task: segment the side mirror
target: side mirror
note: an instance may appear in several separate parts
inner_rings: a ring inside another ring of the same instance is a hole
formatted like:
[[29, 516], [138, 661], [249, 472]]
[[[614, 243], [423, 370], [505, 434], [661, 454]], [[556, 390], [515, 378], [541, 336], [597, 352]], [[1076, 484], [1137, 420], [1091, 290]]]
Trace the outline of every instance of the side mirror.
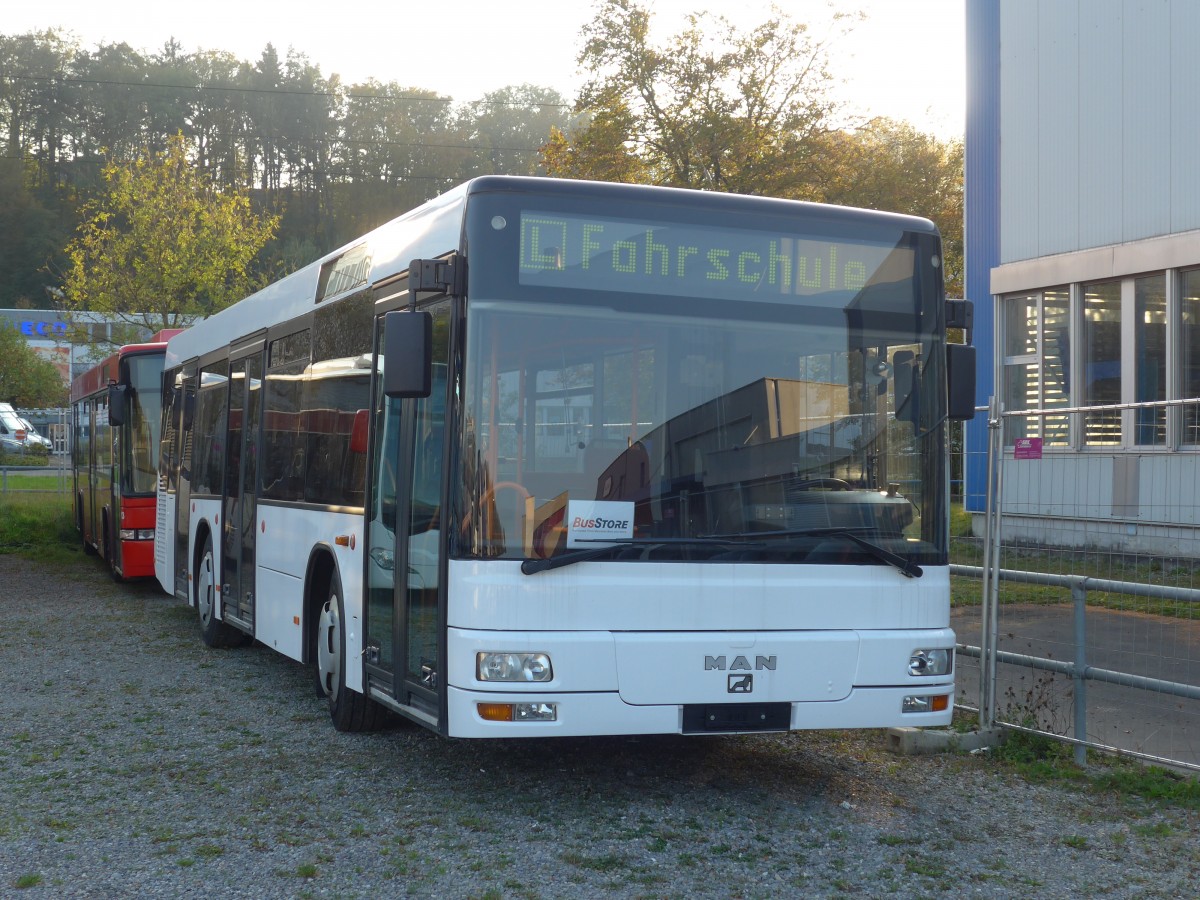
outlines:
[[975, 412], [976, 366], [976, 351], [974, 346], [963, 344], [946, 344], [947, 373], [947, 417], [952, 420], [969, 420], [974, 418]]
[[385, 314], [383, 344], [383, 390], [386, 396], [393, 398], [421, 398], [430, 396], [432, 388], [432, 315], [426, 312], [391, 311]]
[[894, 353], [892, 362], [893, 370], [893, 387], [894, 391], [893, 404], [896, 419], [918, 426], [920, 413], [918, 393], [915, 389], [915, 354], [908, 350], [899, 350]]
[[109, 421], [112, 426], [124, 426], [127, 416], [127, 386], [123, 384], [110, 384], [108, 388], [108, 399]]

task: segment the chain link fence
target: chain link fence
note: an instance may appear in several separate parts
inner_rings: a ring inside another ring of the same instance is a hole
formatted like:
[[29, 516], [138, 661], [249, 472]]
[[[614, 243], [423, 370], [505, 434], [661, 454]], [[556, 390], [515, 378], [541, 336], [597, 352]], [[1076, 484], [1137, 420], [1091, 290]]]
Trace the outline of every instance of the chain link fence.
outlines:
[[952, 544], [953, 622], [960, 639], [959, 702], [980, 710], [981, 723], [1024, 728], [1072, 742], [1082, 763], [1088, 746], [1200, 771], [1200, 485], [1197, 478], [1200, 447], [1166, 439], [1192, 401], [1011, 412], [1002, 412], [994, 401], [988, 412], [989, 447], [970, 450], [986, 454], [987, 489], [985, 510], [971, 512], [970, 533], [956, 536]]
[[34, 428], [20, 442], [8, 441], [0, 450], [0, 495], [70, 494], [72, 487], [72, 476], [70, 464], [70, 446], [69, 409], [18, 409], [15, 413]]

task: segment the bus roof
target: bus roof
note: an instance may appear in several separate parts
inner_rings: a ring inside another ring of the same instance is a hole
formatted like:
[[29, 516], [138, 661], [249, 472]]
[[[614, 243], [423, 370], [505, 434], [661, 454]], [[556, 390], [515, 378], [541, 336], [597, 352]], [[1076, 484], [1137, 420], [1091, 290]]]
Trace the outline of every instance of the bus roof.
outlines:
[[[71, 384], [70, 404], [103, 390], [109, 383], [118, 381], [120, 361], [131, 356], [159, 353], [165, 353], [167, 346], [166, 338], [143, 343], [122, 345], [117, 351], [74, 379]], [[155, 338], [166, 335], [168, 339], [182, 330], [170, 329], [156, 333]]]
[[411, 259], [438, 257], [457, 249], [463, 241], [464, 219], [468, 198], [477, 194], [503, 192], [565, 196], [600, 199], [622, 197], [632, 203], [657, 203], [709, 211], [725, 210], [768, 214], [791, 213], [828, 222], [855, 222], [886, 225], [905, 231], [936, 233], [936, 227], [927, 219], [899, 214], [764, 197], [677, 188], [537, 177], [487, 175], [468, 181], [390, 221], [191, 327], [169, 341], [165, 365], [168, 369], [281, 323], [303, 316], [315, 308], [323, 271], [328, 265], [363, 247], [362, 260], [369, 260], [370, 272], [356, 286], [369, 286], [407, 270]]

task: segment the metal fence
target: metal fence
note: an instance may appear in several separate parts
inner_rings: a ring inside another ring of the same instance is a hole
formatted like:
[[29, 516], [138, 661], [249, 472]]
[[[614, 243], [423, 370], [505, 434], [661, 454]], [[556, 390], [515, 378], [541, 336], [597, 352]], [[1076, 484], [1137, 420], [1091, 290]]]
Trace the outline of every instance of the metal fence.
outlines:
[[959, 637], [959, 704], [980, 709], [981, 724], [1025, 728], [1076, 744], [1076, 758], [1083, 763], [1087, 747], [1128, 754], [1171, 765], [1200, 770], [1200, 483], [1200, 447], [1182, 443], [1186, 430], [1169, 426], [1184, 419], [1166, 403], [1005, 412], [994, 402], [988, 410], [988, 447], [970, 449], [982, 457], [964, 463], [971, 472], [986, 472], [986, 508], [972, 512], [971, 535], [955, 537], [952, 544], [953, 622]]
[[49, 441], [48, 449], [43, 445], [35, 447], [33, 442], [27, 440], [20, 450], [6, 449], [0, 456], [0, 495], [70, 494], [72, 487], [72, 476], [70, 466], [70, 446], [69, 411], [65, 409], [18, 409], [16, 413], [34, 423], [40, 437]]

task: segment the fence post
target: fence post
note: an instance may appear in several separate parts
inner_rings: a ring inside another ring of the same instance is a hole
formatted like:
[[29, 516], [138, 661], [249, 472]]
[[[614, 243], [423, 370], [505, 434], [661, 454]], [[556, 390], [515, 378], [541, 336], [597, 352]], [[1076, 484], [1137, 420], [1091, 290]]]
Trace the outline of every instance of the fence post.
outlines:
[[[1087, 669], [1086, 652], [1086, 580], [1080, 579], [1073, 584], [1071, 588], [1074, 608], [1075, 656], [1073, 672], [1074, 690], [1074, 735], [1077, 742], [1087, 741], [1087, 732], [1086, 673]], [[1074, 754], [1076, 764], [1085, 768], [1087, 760], [1087, 747], [1082, 743], [1076, 743]]]
[[982, 595], [981, 600], [980, 709], [980, 728], [993, 728], [996, 720], [996, 698], [998, 615], [998, 588], [1000, 532], [999, 474], [1002, 448], [1000, 408], [996, 396], [991, 396], [989, 400], [987, 467]]

